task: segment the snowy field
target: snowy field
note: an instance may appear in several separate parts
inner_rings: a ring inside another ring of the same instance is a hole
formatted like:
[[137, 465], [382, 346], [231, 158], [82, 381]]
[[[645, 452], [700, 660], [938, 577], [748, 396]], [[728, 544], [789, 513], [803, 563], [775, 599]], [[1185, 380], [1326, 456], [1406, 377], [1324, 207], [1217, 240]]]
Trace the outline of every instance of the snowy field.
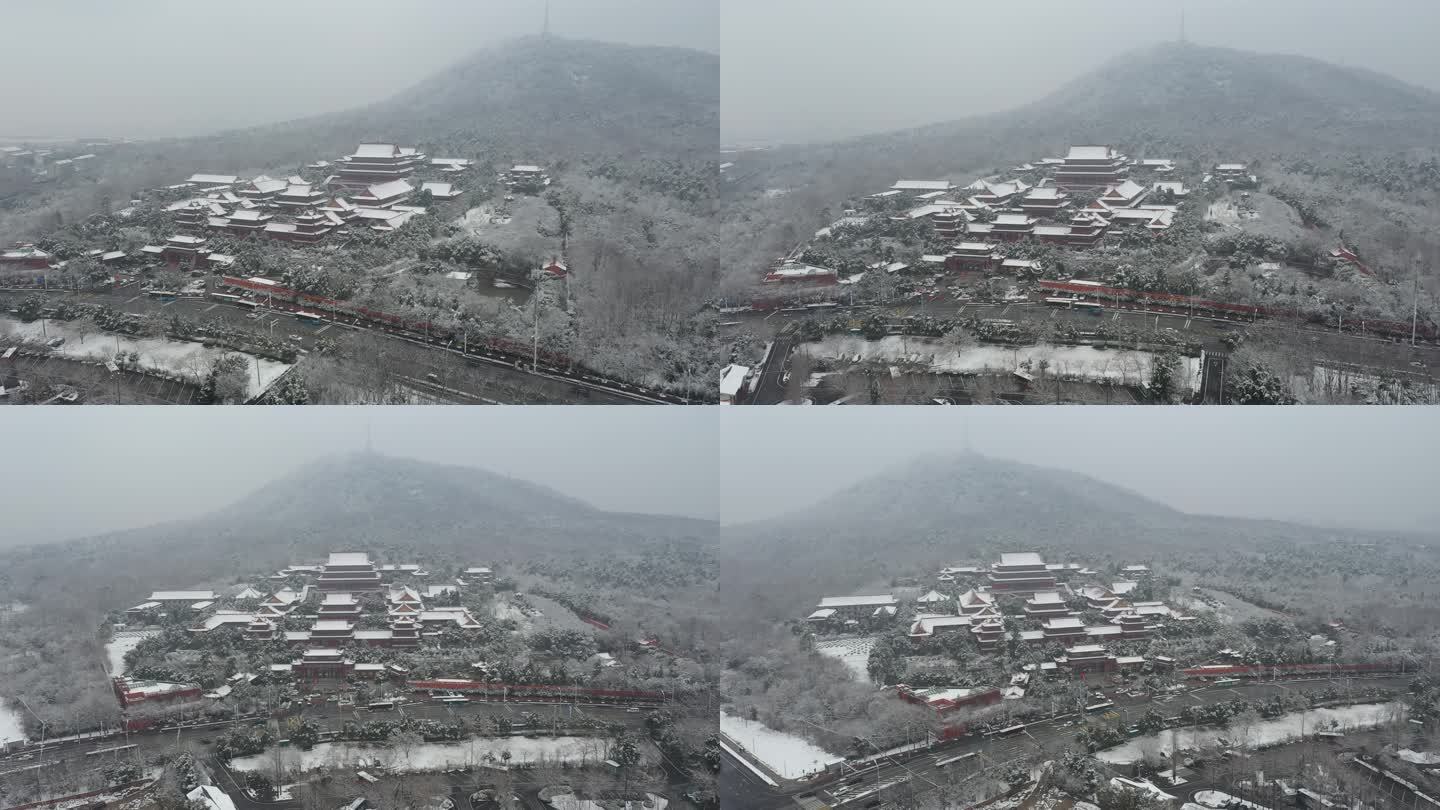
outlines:
[[1402, 749], [1397, 752], [1397, 756], [1404, 761], [1417, 765], [1430, 766], [1440, 765], [1440, 753], [1432, 752], [1419, 752], [1408, 749]]
[[[1142, 386], [1147, 384], [1154, 355], [1148, 352], [1099, 349], [1088, 346], [1055, 346], [1044, 344], [1020, 347], [982, 345], [960, 348], [935, 340], [893, 335], [874, 341], [860, 337], [836, 335], [804, 346], [812, 357], [836, 361], [850, 360], [858, 355], [862, 362], [906, 363], [913, 362], [925, 365], [931, 373], [1006, 373], [1014, 371], [1028, 360], [1035, 369], [1041, 360], [1048, 361], [1048, 373], [1094, 381], [1107, 380], [1127, 385]], [[1192, 391], [1199, 383], [1200, 362], [1198, 358], [1181, 357], [1186, 369], [1181, 374], [1183, 384]]]
[[546, 256], [558, 251], [559, 240], [541, 236], [538, 229], [543, 228], [552, 233], [558, 226], [558, 215], [543, 198], [517, 194], [514, 200], [504, 204], [505, 212], [497, 211], [495, 203], [486, 203], [468, 210], [454, 221], [465, 233], [480, 238], [503, 252]]
[[575, 630], [591, 634], [596, 628], [582, 621], [574, 612], [562, 605], [546, 597], [527, 593], [526, 598], [533, 607], [540, 611], [539, 615], [527, 617], [528, 629], [537, 631], [549, 628], [557, 630]]
[[122, 631], [115, 634], [114, 639], [105, 645], [111, 675], [122, 675], [125, 671], [124, 655], [138, 646], [141, 641], [150, 636], [155, 635], [157, 631]]
[[[1302, 714], [1294, 713], [1271, 720], [1261, 721], [1249, 729], [1247, 738], [1242, 729], [1188, 728], [1178, 733], [1182, 748], [1201, 749], [1215, 744], [1223, 737], [1236, 747], [1246, 744], [1251, 748], [1269, 747], [1299, 739], [1302, 731]], [[1316, 709], [1303, 714], [1303, 726], [1306, 734], [1328, 729], [1332, 720], [1341, 729], [1361, 729], [1377, 727], [1391, 721], [1397, 712], [1404, 712], [1403, 707], [1396, 703], [1383, 703]], [[1134, 738], [1119, 746], [1096, 753], [1097, 758], [1110, 764], [1127, 764], [1141, 760], [1146, 750], [1167, 753], [1171, 750], [1172, 733], [1166, 732]]]
[[[587, 799], [581, 799], [572, 793], [563, 793], [551, 797], [545, 802], [557, 810], [605, 810], [605, 806], [595, 801]], [[638, 805], [632, 802], [625, 805], [632, 810], [664, 810], [668, 805], [668, 799], [646, 792], [646, 799]]]
[[528, 627], [529, 617], [519, 608], [507, 599], [495, 599], [491, 605], [491, 615], [498, 620], [512, 620], [520, 624], [522, 628]]
[[26, 738], [23, 729], [21, 715], [10, 708], [9, 704], [0, 704], [0, 743], [23, 740]]
[[839, 762], [844, 758], [834, 756], [804, 739], [794, 735], [773, 730], [760, 723], [750, 721], [721, 712], [720, 723], [721, 731], [776, 773], [788, 779], [796, 779], [823, 769], [828, 764]]
[[1187, 803], [1186, 807], [1219, 808], [1235, 808], [1239, 810], [1269, 810], [1269, 808], [1232, 796], [1226, 792], [1211, 790], [1204, 790], [1195, 794], [1195, 798], [1200, 804]]
[[849, 669], [856, 680], [862, 683], [871, 683], [868, 671], [868, 661], [870, 652], [876, 640], [874, 637], [851, 637], [853, 638], [829, 639], [815, 642], [815, 650], [822, 655], [840, 660]]
[[55, 321], [24, 323], [4, 317], [0, 322], [0, 334], [14, 339], [42, 343], [48, 338], [65, 337], [65, 343], [53, 351], [58, 355], [79, 361], [106, 362], [112, 360], [118, 351], [139, 353], [141, 368], [177, 376], [198, 384], [209, 370], [215, 358], [225, 354], [238, 354], [245, 358], [248, 378], [247, 395], [253, 397], [261, 393], [292, 365], [263, 358], [258, 359], [252, 355], [215, 348], [207, 348], [199, 343], [158, 338], [136, 338], [106, 333], [89, 333], [81, 342], [81, 335], [64, 323]]
[[[283, 749], [283, 766], [289, 770], [307, 771], [323, 768], [338, 769], [357, 767], [363, 758], [368, 768], [380, 766], [398, 772], [427, 771], [482, 764], [487, 761], [502, 761], [502, 752], [509, 751], [512, 763], [592, 765], [602, 763], [607, 757], [607, 738], [563, 737], [541, 738], [509, 737], [505, 738], [478, 738], [462, 743], [421, 743], [408, 750], [353, 743], [322, 743], [309, 750]], [[236, 771], [261, 771], [274, 767], [273, 751], [234, 759], [230, 768]], [[651, 751], [643, 749], [645, 760], [650, 760]]]
[[1216, 608], [1198, 599], [1186, 597], [1181, 600], [1181, 606], [1199, 613], [1208, 612], [1214, 615], [1216, 620], [1225, 624], [1234, 624], [1253, 619], [1262, 620], [1270, 618], [1284, 618], [1283, 614], [1251, 603], [1225, 592], [1209, 589], [1202, 589], [1203, 593], [1219, 602], [1221, 607]]

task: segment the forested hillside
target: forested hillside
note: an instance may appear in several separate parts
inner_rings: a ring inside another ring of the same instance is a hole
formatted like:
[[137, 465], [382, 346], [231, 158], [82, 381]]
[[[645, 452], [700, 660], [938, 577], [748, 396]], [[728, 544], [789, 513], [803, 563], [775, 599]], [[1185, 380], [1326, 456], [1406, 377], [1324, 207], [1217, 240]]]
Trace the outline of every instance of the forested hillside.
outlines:
[[[659, 388], [702, 391], [714, 364], [713, 319], [695, 315], [714, 288], [719, 266], [713, 232], [719, 93], [718, 56], [696, 51], [549, 38], [526, 38], [481, 52], [393, 97], [361, 109], [203, 137], [120, 145], [107, 155], [101, 173], [37, 187], [0, 212], [0, 241], [38, 240], [67, 260], [67, 244], [78, 249], [94, 238], [129, 250], [166, 235], [174, 225], [147, 205], [121, 219], [111, 215], [144, 191], [174, 184], [197, 172], [324, 179], [306, 165], [350, 153], [362, 141], [413, 145], [432, 157], [474, 159], [477, 168], [455, 181], [466, 196], [390, 235], [362, 234], [343, 250], [292, 249], [269, 243], [232, 245], [222, 238], [215, 249], [238, 252], [236, 272], [274, 275], [304, 291], [341, 298], [359, 297], [383, 310], [451, 326], [476, 324], [492, 336], [529, 338], [529, 318], [516, 319], [509, 307], [440, 292], [419, 294], [404, 277], [367, 278], [367, 271], [397, 262], [417, 263], [415, 277], [455, 270], [485, 274], [527, 272], [556, 255], [568, 258], [572, 311], [549, 313], [544, 345], [599, 370]], [[477, 229], [462, 216], [472, 206], [500, 207], [495, 173], [517, 163], [544, 165], [554, 184], [506, 228]]]
[[622, 633], [657, 635], [668, 645], [701, 655], [714, 640], [714, 614], [706, 608], [715, 591], [715, 527], [711, 522], [685, 518], [605, 512], [542, 486], [471, 468], [450, 467], [362, 453], [318, 462], [237, 499], [234, 505], [201, 518], [69, 542], [23, 546], [0, 551], [0, 604], [26, 606], [0, 620], [0, 696], [26, 695], [37, 708], [46, 704], [69, 723], [80, 705], [108, 711], [114, 705], [102, 674], [103, 616], [137, 603], [153, 590], [195, 587], [219, 589], [258, 581], [285, 565], [320, 561], [329, 551], [361, 550], [384, 562], [414, 562], [448, 573], [473, 565], [491, 565], [529, 592], [550, 597], [577, 613], [601, 617]]
[[[1208, 233], [1198, 226], [1190, 236], [1250, 239], [1237, 250], [1243, 260], [1308, 262], [1343, 240], [1377, 271], [1377, 279], [1340, 271], [1311, 285], [1287, 283], [1279, 290], [1211, 290], [1220, 280], [1208, 279], [1206, 292], [1247, 303], [1326, 299], [1384, 318], [1408, 317], [1417, 255], [1422, 264], [1423, 308], [1435, 301], [1440, 258], [1440, 151], [1433, 135], [1440, 127], [1440, 95], [1378, 74], [1310, 59], [1170, 43], [1143, 51], [1123, 53], [1098, 70], [1076, 78], [1049, 96], [1006, 112], [830, 144], [737, 153], [722, 200], [725, 257], [721, 293], [739, 297], [752, 290], [760, 268], [839, 216], [844, 201], [886, 188], [898, 178], [948, 177], [962, 184], [1041, 158], [1062, 155], [1069, 144], [1111, 144], [1134, 157], [1176, 158], [1190, 186], [1217, 162], [1245, 162], [1259, 175], [1262, 189], [1279, 201], [1265, 223], [1245, 226], [1242, 233]], [[1218, 245], [1216, 253], [1235, 257], [1234, 245]], [[1297, 229], [1284, 230], [1275, 223], [1294, 218]], [[1165, 242], [1201, 243], [1168, 235]], [[1128, 253], [1109, 265], [1132, 263]]]

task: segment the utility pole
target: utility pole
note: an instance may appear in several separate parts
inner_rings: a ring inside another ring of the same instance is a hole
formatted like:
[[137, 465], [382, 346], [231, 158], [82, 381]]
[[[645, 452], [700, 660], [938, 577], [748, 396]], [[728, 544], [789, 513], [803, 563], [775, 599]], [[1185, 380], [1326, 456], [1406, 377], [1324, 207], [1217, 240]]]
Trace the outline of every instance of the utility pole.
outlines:
[[1418, 299], [1420, 271], [1420, 260], [1417, 255], [1415, 266], [1412, 300], [1412, 325], [1411, 344], [1413, 348], [1416, 344], [1416, 336], [1418, 320]]
[[532, 372], [538, 369], [538, 333], [539, 311], [540, 302], [539, 298], [540, 290], [537, 288], [534, 293], [532, 350]]

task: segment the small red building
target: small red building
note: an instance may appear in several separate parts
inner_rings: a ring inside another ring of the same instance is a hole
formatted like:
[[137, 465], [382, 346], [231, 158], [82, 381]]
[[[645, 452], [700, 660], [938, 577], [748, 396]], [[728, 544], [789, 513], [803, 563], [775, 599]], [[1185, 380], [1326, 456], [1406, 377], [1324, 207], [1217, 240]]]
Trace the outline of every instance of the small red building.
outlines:
[[28, 243], [17, 243], [10, 249], [0, 253], [0, 267], [7, 269], [48, 269], [51, 265], [52, 255]]
[[966, 707], [992, 705], [1000, 702], [1003, 696], [1000, 690], [991, 688], [914, 689], [901, 683], [897, 688], [897, 695], [904, 701], [929, 708], [942, 717], [953, 712]]
[[199, 698], [203, 691], [199, 685], [135, 680], [123, 677], [114, 677], [112, 681], [112, 688], [122, 708], [126, 708], [144, 703], [166, 703]]
[[993, 269], [999, 261], [999, 255], [994, 252], [994, 246], [988, 243], [980, 242], [963, 242], [955, 246], [945, 257], [945, 269], [958, 272], [969, 271], [978, 271], [987, 272]]

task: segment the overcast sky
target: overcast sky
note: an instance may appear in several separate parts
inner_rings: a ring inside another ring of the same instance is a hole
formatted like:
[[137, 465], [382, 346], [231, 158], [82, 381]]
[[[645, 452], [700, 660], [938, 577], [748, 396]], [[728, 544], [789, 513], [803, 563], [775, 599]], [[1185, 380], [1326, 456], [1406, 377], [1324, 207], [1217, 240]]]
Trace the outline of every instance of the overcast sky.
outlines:
[[[1064, 0], [1009, 0], [1000, 3], [921, 0], [887, 3], [862, 0], [723, 0], [721, 4], [722, 141], [731, 144], [824, 140], [943, 121], [1010, 108], [1035, 99], [1126, 50], [1178, 39], [1181, 1], [1127, 0], [1087, 3]], [[1440, 3], [1435, 0], [1368, 0], [1362, 3], [1308, 0], [1186, 0], [1187, 34], [1193, 43], [1265, 52], [1299, 54], [1379, 71], [1440, 91], [1440, 51], [1433, 42], [1440, 25]]]
[[326, 455], [364, 450], [367, 423], [377, 452], [441, 463], [480, 467], [546, 485], [605, 509], [714, 518], [716, 416], [711, 408], [534, 407], [504, 408], [385, 407], [229, 408], [9, 408], [0, 422], [0, 439], [7, 473], [0, 500], [0, 538], [21, 539], [45, 532], [57, 539], [135, 527], [200, 515], [234, 502], [265, 483]]
[[723, 521], [739, 522], [773, 516], [807, 505], [887, 467], [930, 452], [963, 451], [967, 434], [975, 452], [1085, 473], [1191, 513], [1291, 520], [1321, 525], [1440, 531], [1440, 505], [1434, 497], [1440, 446], [1440, 418], [1434, 408], [1376, 408], [1304, 406], [1287, 408], [997, 407], [724, 408], [719, 446]]
[[[31, 136], [86, 137], [181, 135], [284, 120], [378, 101], [491, 44], [541, 31], [546, 0], [247, 0], [235, 2], [185, 0], [2, 0], [0, 18], [5, 34], [0, 58], [0, 137]], [[550, 0], [551, 32], [560, 37], [718, 50], [718, 0]]]

